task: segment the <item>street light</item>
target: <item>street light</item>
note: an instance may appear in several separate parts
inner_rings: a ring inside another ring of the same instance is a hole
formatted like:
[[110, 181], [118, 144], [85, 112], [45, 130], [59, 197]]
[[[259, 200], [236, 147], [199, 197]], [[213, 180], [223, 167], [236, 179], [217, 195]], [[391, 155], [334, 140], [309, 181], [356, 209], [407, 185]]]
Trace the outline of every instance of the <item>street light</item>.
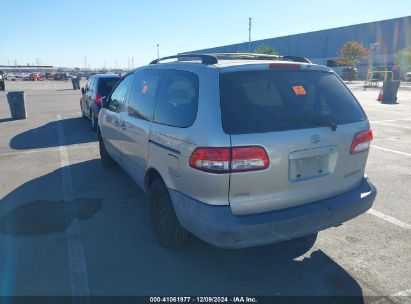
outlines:
[[157, 44], [157, 58], [159, 59], [160, 58], [159, 53], [159, 44]]

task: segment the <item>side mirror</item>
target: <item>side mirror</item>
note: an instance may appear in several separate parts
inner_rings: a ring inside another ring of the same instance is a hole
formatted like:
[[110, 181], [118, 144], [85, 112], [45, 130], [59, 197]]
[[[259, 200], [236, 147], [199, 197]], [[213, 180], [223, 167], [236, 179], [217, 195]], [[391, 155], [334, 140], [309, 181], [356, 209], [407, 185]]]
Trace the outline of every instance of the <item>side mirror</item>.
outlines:
[[81, 92], [84, 96], [85, 92], [86, 92], [84, 87], [81, 88]]
[[101, 104], [103, 108], [107, 108], [108, 106], [108, 98], [107, 96], [103, 96], [101, 100]]

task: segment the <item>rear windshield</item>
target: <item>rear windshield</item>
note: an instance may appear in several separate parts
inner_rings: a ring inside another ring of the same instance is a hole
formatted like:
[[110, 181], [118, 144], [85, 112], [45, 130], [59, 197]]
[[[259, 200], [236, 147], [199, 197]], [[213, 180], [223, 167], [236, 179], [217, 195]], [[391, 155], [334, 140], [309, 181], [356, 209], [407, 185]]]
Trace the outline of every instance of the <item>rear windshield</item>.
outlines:
[[107, 96], [111, 91], [116, 84], [120, 79], [119, 77], [114, 77], [112, 78], [100, 78], [99, 81], [98, 88], [98, 92], [103, 96]]
[[261, 70], [259, 71], [229, 72], [220, 74], [220, 87], [222, 120], [224, 131], [229, 134], [238, 134], [272, 132], [316, 127], [312, 121], [324, 123], [343, 124], [361, 121], [366, 118], [362, 109], [356, 100], [340, 80], [333, 73], [316, 71], [285, 71]]

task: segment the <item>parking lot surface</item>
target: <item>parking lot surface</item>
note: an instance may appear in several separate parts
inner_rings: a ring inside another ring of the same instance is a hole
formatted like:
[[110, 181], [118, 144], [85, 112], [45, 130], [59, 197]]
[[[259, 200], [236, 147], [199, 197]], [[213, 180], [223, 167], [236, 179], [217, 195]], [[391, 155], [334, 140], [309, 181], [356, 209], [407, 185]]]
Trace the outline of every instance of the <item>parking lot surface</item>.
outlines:
[[411, 89], [400, 88], [397, 105], [386, 105], [376, 102], [379, 89], [363, 89], [359, 83], [348, 84], [364, 108], [371, 123], [374, 135], [366, 172], [378, 189], [377, 199], [370, 211], [338, 227], [320, 232], [314, 247], [304, 253], [304, 244], [291, 242], [240, 250], [226, 250], [213, 247], [194, 238], [180, 250], [166, 250], [157, 243], [151, 226], [147, 197], [119, 167], [108, 169], [100, 164], [96, 134], [91, 130], [89, 121], [81, 117], [79, 104], [80, 92], [71, 90], [71, 83], [54, 81], [30, 82], [6, 82], [7, 90], [22, 90], [26, 92], [28, 119], [16, 121], [11, 120], [5, 93], [0, 94], [0, 295], [256, 295], [344, 295], [360, 296], [360, 303], [408, 303], [411, 296]]

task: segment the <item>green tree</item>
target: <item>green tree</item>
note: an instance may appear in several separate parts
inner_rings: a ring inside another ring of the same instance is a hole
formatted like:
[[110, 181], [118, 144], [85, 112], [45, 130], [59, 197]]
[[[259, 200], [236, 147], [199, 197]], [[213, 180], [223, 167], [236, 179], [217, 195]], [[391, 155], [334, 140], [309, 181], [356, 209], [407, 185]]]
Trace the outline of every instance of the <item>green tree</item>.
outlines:
[[367, 50], [360, 42], [356, 41], [349, 41], [343, 45], [339, 51], [339, 57], [340, 57], [339, 61], [349, 66], [354, 70], [356, 66], [361, 60], [367, 56]]
[[407, 71], [405, 72], [411, 71], [411, 46], [406, 47], [408, 48], [401, 49], [396, 52], [395, 57], [395, 62], [399, 68], [403, 71]]
[[261, 45], [254, 50], [254, 53], [260, 54], [277, 55], [277, 51], [273, 48], [263, 44], [264, 45]]

